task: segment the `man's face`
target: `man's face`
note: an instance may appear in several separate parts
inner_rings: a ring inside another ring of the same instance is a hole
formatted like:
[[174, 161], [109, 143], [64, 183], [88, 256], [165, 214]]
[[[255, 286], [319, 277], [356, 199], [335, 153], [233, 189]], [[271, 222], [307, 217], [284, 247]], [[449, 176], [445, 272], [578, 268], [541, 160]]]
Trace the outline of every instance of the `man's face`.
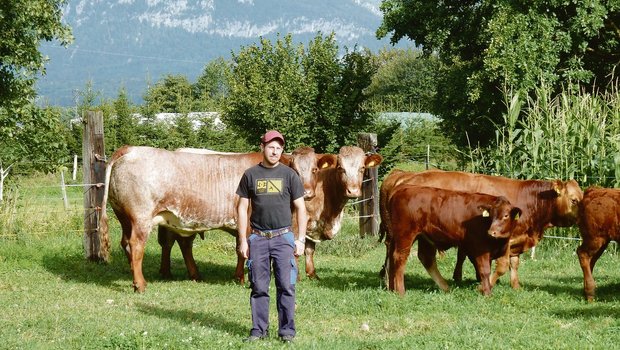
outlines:
[[274, 140], [265, 144], [261, 144], [261, 150], [263, 154], [264, 163], [268, 166], [275, 166], [279, 161], [283, 151], [283, 145], [278, 140]]

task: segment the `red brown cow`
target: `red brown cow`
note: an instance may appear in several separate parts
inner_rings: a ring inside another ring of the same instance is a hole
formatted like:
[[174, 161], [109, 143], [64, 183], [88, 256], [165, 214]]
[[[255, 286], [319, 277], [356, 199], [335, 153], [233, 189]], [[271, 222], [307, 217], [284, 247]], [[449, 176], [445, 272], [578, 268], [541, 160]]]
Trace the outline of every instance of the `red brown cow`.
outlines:
[[[350, 198], [357, 198], [361, 196], [361, 187], [365, 169], [378, 166], [382, 161], [382, 157], [378, 154], [366, 155], [361, 148], [354, 146], [344, 146], [340, 150], [338, 155], [324, 155], [318, 160], [317, 167], [322, 170], [318, 171], [314, 197], [305, 201], [308, 219], [305, 248], [306, 275], [310, 278], [318, 278], [315, 268], [313, 259], [316, 243], [334, 238], [341, 228], [344, 207]], [[296, 162], [294, 154], [292, 163]]]
[[[514, 205], [522, 209], [523, 213], [511, 236], [510, 249], [506, 256], [498, 258], [495, 271], [491, 279], [492, 286], [511, 266], [511, 276], [510, 280], [512, 288], [519, 288], [518, 272], [519, 255], [537, 244], [542, 237], [544, 229], [553, 226], [567, 227], [576, 224], [578, 213], [578, 205], [583, 197], [583, 193], [575, 180], [568, 181], [518, 180], [503, 177], [461, 172], [433, 170], [421, 172], [408, 172], [397, 170], [389, 174], [382, 183], [380, 195], [380, 210], [382, 221], [380, 229], [382, 235], [386, 234], [386, 244], [390, 244], [388, 226], [390, 218], [387, 214], [386, 204], [396, 186], [403, 183], [427, 186], [460, 191], [485, 193], [497, 196], [504, 196]], [[454, 280], [461, 280], [464, 255], [460, 252], [454, 274]]]
[[580, 204], [580, 213], [579, 225], [582, 241], [581, 245], [577, 248], [577, 252], [584, 277], [584, 295], [587, 301], [594, 301], [596, 285], [592, 275], [594, 267], [597, 261], [604, 252], [610, 241], [620, 242], [620, 189], [599, 188], [591, 187], [586, 190], [584, 195], [583, 200]]
[[484, 194], [445, 190], [436, 188], [404, 184], [396, 187], [389, 201], [388, 206], [390, 231], [392, 235], [388, 253], [388, 289], [397, 291], [401, 295], [405, 295], [404, 274], [406, 263], [412, 244], [418, 240], [418, 257], [431, 277], [442, 290], [447, 291], [449, 287], [437, 268], [436, 259], [437, 249], [444, 250], [456, 246], [460, 247], [474, 262], [481, 284], [480, 290], [485, 295], [491, 294], [490, 275], [490, 260], [503, 255], [507, 252], [510, 235], [522, 210], [512, 206], [505, 198]]
[[[191, 250], [193, 237], [198, 233], [217, 228], [227, 231], [236, 236], [236, 199], [235, 190], [244, 170], [261, 161], [263, 156], [259, 153], [231, 154], [198, 154], [186, 152], [174, 152], [148, 147], [136, 147], [124, 146], [115, 152], [108, 162], [106, 170], [106, 188], [102, 208], [109, 201], [122, 227], [121, 245], [129, 261], [133, 275], [133, 285], [136, 292], [143, 292], [147, 285], [142, 273], [142, 261], [146, 242], [153, 226], [159, 225], [179, 235], [176, 240], [180, 243], [189, 274], [193, 278], [200, 278]], [[108, 228], [106, 211], [103, 210], [101, 221], [101, 233], [104, 247], [109, 247]], [[235, 275], [243, 282], [243, 259], [239, 259]], [[174, 242], [167, 241], [169, 248], [163, 246], [162, 259], [167, 254], [169, 260], [169, 252]], [[291, 158], [283, 157], [282, 163], [287, 164]]]

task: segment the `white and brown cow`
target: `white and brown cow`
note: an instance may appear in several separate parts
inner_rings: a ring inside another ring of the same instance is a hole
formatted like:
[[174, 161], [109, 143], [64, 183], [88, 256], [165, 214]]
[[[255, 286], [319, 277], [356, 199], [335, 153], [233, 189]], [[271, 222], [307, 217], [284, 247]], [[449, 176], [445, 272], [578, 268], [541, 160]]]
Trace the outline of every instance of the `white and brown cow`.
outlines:
[[[134, 290], [141, 293], [146, 289], [146, 283], [142, 271], [142, 263], [145, 245], [153, 226], [162, 226], [184, 238], [179, 240], [190, 276], [194, 278], [200, 278], [191, 251], [191, 241], [196, 234], [213, 229], [222, 229], [236, 235], [236, 197], [235, 190], [244, 171], [262, 160], [262, 153], [220, 154], [199, 154], [188, 152], [174, 152], [156, 148], [124, 146], [116, 151], [109, 159], [106, 170], [106, 186], [102, 208], [108, 200], [122, 227], [121, 245], [129, 261], [133, 275]], [[109, 248], [108, 228], [106, 211], [103, 209], [100, 226], [103, 247]], [[239, 258], [235, 275], [243, 280], [243, 260]], [[290, 157], [282, 158], [282, 163], [289, 165]]]
[[[306, 275], [311, 278], [318, 278], [314, 265], [313, 259], [316, 243], [334, 238], [341, 228], [344, 207], [350, 198], [357, 198], [362, 195], [361, 188], [365, 169], [378, 166], [382, 161], [382, 157], [378, 154], [366, 155], [361, 148], [354, 146], [343, 146], [337, 154], [315, 155], [309, 152], [302, 154], [293, 155], [292, 167], [296, 169], [295, 164], [311, 164], [313, 159], [317, 158], [317, 169], [321, 169], [317, 174], [314, 196], [305, 201], [308, 217], [308, 221], [305, 248]], [[296, 227], [296, 221], [292, 224]]]

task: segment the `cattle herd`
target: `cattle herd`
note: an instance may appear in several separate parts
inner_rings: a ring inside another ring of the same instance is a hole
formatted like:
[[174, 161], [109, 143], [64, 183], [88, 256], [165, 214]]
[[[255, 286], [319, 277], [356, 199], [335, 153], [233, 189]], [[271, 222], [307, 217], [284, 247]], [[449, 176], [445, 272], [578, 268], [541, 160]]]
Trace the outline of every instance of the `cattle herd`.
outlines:
[[[405, 265], [414, 242], [418, 242], [418, 259], [441, 290], [448, 290], [448, 285], [437, 268], [436, 253], [455, 246], [458, 250], [453, 279], [458, 282], [462, 277], [462, 265], [466, 257], [473, 263], [482, 294], [488, 295], [500, 276], [509, 271], [512, 288], [519, 288], [518, 270], [519, 256], [539, 242], [546, 228], [579, 226], [582, 242], [577, 251], [584, 278], [584, 295], [589, 302], [594, 299], [595, 284], [592, 275], [595, 264], [611, 240], [620, 241], [620, 190], [594, 187], [583, 192], [575, 180], [517, 180], [504, 177], [452, 171], [431, 170], [420, 172], [394, 170], [383, 179], [380, 191], [380, 234], [386, 245], [386, 259], [380, 273], [386, 280], [387, 288], [403, 295]], [[235, 190], [244, 171], [262, 160], [262, 153], [233, 153], [194, 149], [166, 150], [148, 147], [124, 146], [117, 150], [107, 162], [104, 199], [100, 227], [100, 235], [105, 254], [109, 252], [108, 220], [105, 208], [108, 201], [120, 223], [122, 231], [121, 245], [130, 264], [135, 292], [144, 292], [147, 284], [141, 269], [145, 245], [154, 226], [158, 226], [158, 241], [162, 248], [160, 274], [164, 277], [171, 277], [170, 254], [174, 243], [179, 244], [190, 278], [196, 280], [201, 278], [192, 251], [194, 237], [213, 229], [225, 230], [236, 237], [236, 206], [238, 199]], [[349, 199], [360, 197], [364, 171], [382, 164], [382, 157], [378, 154], [367, 154], [359, 147], [344, 145], [337, 154], [318, 154], [310, 147], [302, 147], [282, 156], [281, 163], [296, 170], [304, 185], [308, 224], [305, 257], [306, 276], [318, 279], [313, 260], [316, 243], [334, 238], [340, 230], [345, 206]], [[244, 283], [244, 258], [238, 255], [235, 277], [240, 283]], [[491, 274], [491, 260], [497, 261], [495, 271]]]

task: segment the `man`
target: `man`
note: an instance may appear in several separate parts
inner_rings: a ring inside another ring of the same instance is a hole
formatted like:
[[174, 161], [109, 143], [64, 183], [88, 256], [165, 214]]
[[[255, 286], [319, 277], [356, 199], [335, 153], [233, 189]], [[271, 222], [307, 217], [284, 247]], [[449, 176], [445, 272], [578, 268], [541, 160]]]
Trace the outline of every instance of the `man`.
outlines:
[[[296, 334], [294, 319], [295, 305], [295, 285], [298, 272], [295, 257], [304, 253], [307, 218], [304, 200], [304, 188], [299, 176], [292, 168], [279, 164], [285, 142], [283, 137], [278, 131], [272, 130], [262, 135], [260, 148], [264, 158], [260, 163], [246, 170], [236, 192], [241, 197], [237, 207], [238, 219], [239, 250], [242, 256], [247, 259], [248, 274], [251, 288], [250, 301], [253, 326], [246, 341], [255, 341], [268, 337], [269, 307], [269, 288], [272, 264], [277, 292], [276, 297], [279, 324], [278, 335], [283, 342], [291, 342]], [[293, 207], [296, 214], [299, 230], [297, 240], [291, 230]], [[251, 214], [250, 218], [251, 234], [246, 238], [248, 209], [251, 204]]]

